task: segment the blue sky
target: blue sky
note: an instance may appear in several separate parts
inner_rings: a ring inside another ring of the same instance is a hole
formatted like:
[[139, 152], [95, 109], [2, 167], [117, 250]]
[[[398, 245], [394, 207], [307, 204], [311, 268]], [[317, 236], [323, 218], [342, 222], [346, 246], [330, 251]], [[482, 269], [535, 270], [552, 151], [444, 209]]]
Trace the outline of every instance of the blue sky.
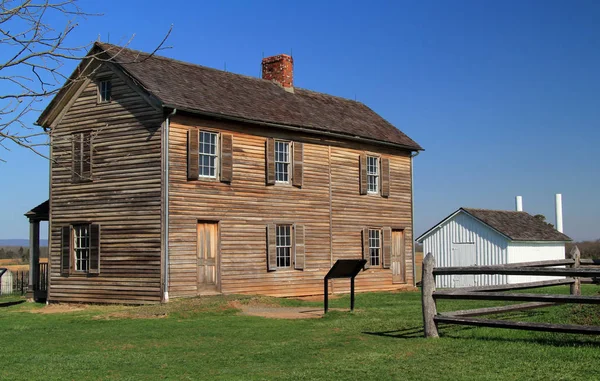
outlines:
[[[554, 193], [563, 193], [565, 233], [576, 239], [600, 239], [600, 161], [598, 150], [600, 139], [600, 2], [590, 1], [371, 1], [360, 3], [344, 1], [221, 1], [217, 2], [159, 1], [80, 1], [80, 5], [87, 11], [104, 15], [85, 19], [73, 34], [72, 43], [86, 43], [99, 38], [121, 44], [135, 34], [131, 48], [152, 51], [172, 23], [175, 27], [167, 45], [173, 47], [160, 54], [183, 60], [239, 73], [258, 77], [263, 54], [294, 53], [296, 86], [362, 101], [426, 148], [415, 160], [415, 228], [418, 235], [461, 206], [500, 209], [514, 209], [514, 195], [523, 195], [525, 211], [544, 214], [554, 223]], [[48, 162], [28, 152], [16, 148], [0, 154], [8, 163], [0, 163], [1, 194], [0, 238], [27, 238], [28, 225], [23, 213], [48, 197]]]

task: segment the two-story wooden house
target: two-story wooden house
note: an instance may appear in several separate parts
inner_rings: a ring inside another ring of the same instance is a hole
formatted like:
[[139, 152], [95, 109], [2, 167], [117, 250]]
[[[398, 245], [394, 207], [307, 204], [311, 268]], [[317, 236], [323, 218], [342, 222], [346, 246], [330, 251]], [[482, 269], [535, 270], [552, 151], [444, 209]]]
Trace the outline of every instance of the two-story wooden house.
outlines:
[[[235, 293], [295, 296], [323, 293], [323, 276], [337, 259], [365, 257], [368, 268], [357, 277], [357, 291], [397, 289], [414, 285], [413, 236], [412, 157], [421, 147], [365, 105], [355, 101], [293, 87], [293, 62], [291, 56], [281, 55], [263, 59], [263, 79], [234, 74], [97, 42], [72, 78], [82, 78], [63, 88], [37, 121], [51, 132], [50, 243], [49, 301], [152, 303], [175, 297], [220, 293]], [[343, 281], [335, 281], [333, 291], [348, 290]]]

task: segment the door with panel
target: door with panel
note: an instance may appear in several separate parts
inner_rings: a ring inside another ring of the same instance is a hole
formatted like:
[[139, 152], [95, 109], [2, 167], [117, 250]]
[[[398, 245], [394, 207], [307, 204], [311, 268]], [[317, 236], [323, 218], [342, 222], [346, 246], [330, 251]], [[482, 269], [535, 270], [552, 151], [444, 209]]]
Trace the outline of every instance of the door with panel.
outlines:
[[218, 293], [220, 289], [219, 258], [219, 245], [218, 222], [199, 222], [197, 226], [197, 280], [198, 294], [207, 294]]
[[[452, 266], [458, 267], [471, 266], [477, 266], [476, 250], [475, 243], [452, 243]], [[462, 287], [471, 287], [475, 286], [475, 275], [471, 274], [465, 275], [452, 275], [453, 287], [459, 288]]]
[[392, 251], [391, 256], [392, 278], [392, 283], [406, 283], [406, 258], [405, 253], [404, 230], [392, 230]]

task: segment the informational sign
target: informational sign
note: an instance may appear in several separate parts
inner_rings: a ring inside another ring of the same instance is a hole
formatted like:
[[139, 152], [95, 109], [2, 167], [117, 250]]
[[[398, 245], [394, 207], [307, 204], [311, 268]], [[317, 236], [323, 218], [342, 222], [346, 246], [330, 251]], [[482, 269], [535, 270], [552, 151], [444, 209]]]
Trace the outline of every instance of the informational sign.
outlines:
[[340, 259], [335, 263], [324, 278], [324, 312], [327, 313], [328, 309], [328, 279], [350, 278], [351, 294], [351, 311], [354, 311], [355, 291], [354, 282], [355, 278], [364, 267], [366, 260], [362, 259], [358, 260], [352, 259]]

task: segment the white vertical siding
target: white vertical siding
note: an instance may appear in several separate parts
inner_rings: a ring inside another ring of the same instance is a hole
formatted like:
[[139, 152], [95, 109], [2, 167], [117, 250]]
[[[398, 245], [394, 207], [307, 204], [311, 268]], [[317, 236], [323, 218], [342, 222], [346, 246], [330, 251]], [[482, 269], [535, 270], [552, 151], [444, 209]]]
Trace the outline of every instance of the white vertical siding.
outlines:
[[[430, 252], [434, 255], [437, 267], [448, 267], [453, 265], [452, 256], [452, 245], [459, 243], [475, 243], [476, 251], [477, 265], [494, 265], [507, 263], [508, 255], [507, 251], [508, 245], [508, 239], [474, 218], [461, 211], [441, 225], [433, 232], [423, 240], [424, 253]], [[492, 285], [503, 284], [507, 282], [506, 275], [475, 275], [475, 285]], [[452, 275], [436, 277], [436, 287], [447, 288], [453, 287]]]
[[[508, 263], [512, 263], [536, 261], [546, 260], [565, 259], [565, 242], [518, 242], [514, 241], [509, 243], [508, 250]], [[556, 279], [560, 279], [562, 277], [532, 276], [515, 276], [513, 275], [508, 277], [508, 282], [512, 284], [516, 283], [527, 282]]]

